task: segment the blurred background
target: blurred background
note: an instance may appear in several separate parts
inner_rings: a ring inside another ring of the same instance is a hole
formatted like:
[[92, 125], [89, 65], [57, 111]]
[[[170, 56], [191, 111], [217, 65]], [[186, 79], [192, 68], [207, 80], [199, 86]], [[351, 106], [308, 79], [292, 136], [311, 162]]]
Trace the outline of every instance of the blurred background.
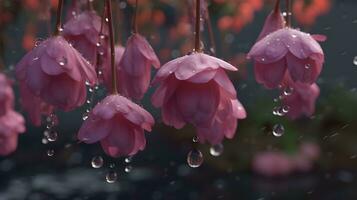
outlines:
[[[25, 199], [31, 200], [72, 199], [78, 200], [119, 199], [151, 199], [155, 200], [196, 199], [229, 199], [266, 200], [275, 199], [352, 200], [357, 199], [357, 7], [357, 0], [294, 0], [293, 11], [294, 18], [293, 26], [313, 34], [324, 34], [329, 39], [321, 44], [325, 52], [326, 60], [323, 71], [318, 81], [322, 93], [317, 101], [315, 115], [293, 121], [272, 114], [279, 92], [266, 90], [255, 81], [251, 63], [245, 59], [247, 53], [254, 43], [262, 27], [265, 18], [273, 8], [274, 0], [210, 0], [209, 8], [217, 56], [239, 67], [239, 72], [231, 73], [230, 77], [236, 86], [240, 100], [248, 112], [248, 118], [239, 122], [237, 133], [234, 139], [225, 141], [221, 146], [212, 148], [207, 145], [199, 145], [204, 161], [200, 168], [190, 168], [186, 161], [187, 155], [193, 147], [192, 140], [194, 129], [188, 126], [181, 130], [168, 127], [161, 123], [160, 112], [151, 105], [150, 100], [153, 89], [152, 87], [141, 104], [154, 115], [157, 122], [153, 132], [147, 135], [147, 148], [131, 159], [113, 159], [106, 156], [98, 145], [87, 145], [78, 143], [75, 136], [82, 122], [82, 115], [86, 108], [79, 109], [70, 113], [58, 113], [60, 124], [56, 128], [58, 135], [58, 141], [46, 144], [43, 140], [44, 127], [37, 128], [27, 123], [27, 132], [20, 137], [17, 151], [9, 156], [0, 158], [0, 200]], [[52, 30], [57, 0], [0, 0], [0, 65], [4, 65], [6, 74], [13, 78], [14, 66], [26, 52], [38, 42], [44, 40]], [[140, 31], [149, 41], [154, 48], [162, 63], [186, 54], [192, 49], [192, 0], [139, 0], [140, 4], [138, 16]], [[115, 19], [117, 43], [124, 44], [130, 33], [130, 26], [133, 9], [133, 0], [115, 0]], [[282, 137], [276, 137], [271, 133], [275, 124], [281, 124], [286, 128]], [[207, 25], [204, 31], [204, 43], [208, 53], [212, 46]], [[101, 13], [103, 1], [96, 0], [93, 5]], [[101, 162], [103, 158], [103, 166], [97, 169], [92, 167], [93, 157], [95, 162]], [[294, 170], [287, 170], [283, 167], [290, 161], [294, 166]], [[98, 100], [105, 95], [105, 90], [99, 90], [97, 96]], [[115, 176], [113, 183], [106, 183], [107, 176]], [[65, 12], [71, 5], [71, 0], [65, 0]]]

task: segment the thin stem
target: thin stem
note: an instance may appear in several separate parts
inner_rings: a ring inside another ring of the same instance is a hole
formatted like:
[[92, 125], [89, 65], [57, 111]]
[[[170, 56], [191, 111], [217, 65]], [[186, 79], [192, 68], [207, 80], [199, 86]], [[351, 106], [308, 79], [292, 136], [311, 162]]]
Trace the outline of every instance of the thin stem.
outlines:
[[286, 13], [287, 17], [286, 15], [287, 21], [286, 19], [287, 27], [291, 27], [291, 23], [292, 11], [292, 5], [291, 0], [286, 0], [286, 11], [287, 9]]
[[93, 0], [87, 0], [87, 4], [88, 10], [92, 11], [94, 9], [93, 6]]
[[56, 24], [55, 28], [54, 33], [55, 36], [59, 35], [60, 32], [62, 28], [61, 29], [62, 23], [62, 16], [63, 4], [63, 0], [59, 0], [58, 3], [56, 18]]
[[114, 34], [112, 16], [112, 9], [111, 0], [106, 0], [106, 5], [107, 13], [109, 28], [109, 34], [110, 46], [111, 62], [112, 80], [112, 94], [118, 94], [117, 83], [117, 76], [115, 68], [115, 57]]
[[201, 11], [201, 7], [200, 3], [201, 4], [200, 0], [196, 0], [196, 14], [195, 31], [195, 47], [194, 51], [199, 52], [201, 52], [201, 47], [200, 42], [201, 44], [200, 37], [200, 23], [201, 13], [200, 15]]
[[135, 4], [134, 13], [133, 19], [132, 22], [132, 32], [133, 34], [138, 33], [138, 24], [137, 20], [138, 8], [138, 0], [136, 0]]
[[209, 34], [210, 42], [211, 47], [210, 50], [213, 55], [216, 55], [216, 46], [214, 36], [212, 25], [212, 23], [210, 15], [208, 8], [207, 9], [207, 20], [206, 18], [207, 22], [207, 26]]
[[280, 0], [276, 0], [274, 11], [276, 13], [278, 13], [280, 9]]

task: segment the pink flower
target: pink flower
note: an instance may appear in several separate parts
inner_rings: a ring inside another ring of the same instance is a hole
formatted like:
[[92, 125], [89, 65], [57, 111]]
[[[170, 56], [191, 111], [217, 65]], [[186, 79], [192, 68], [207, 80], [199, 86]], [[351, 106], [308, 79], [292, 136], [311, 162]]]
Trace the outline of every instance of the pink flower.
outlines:
[[133, 155], [139, 151], [144, 149], [146, 144], [146, 138], [145, 140], [144, 130], [150, 131], [154, 123], [154, 120], [150, 113], [145, 110], [124, 97], [119, 95], [109, 95], [102, 102], [98, 103], [89, 115], [89, 118], [84, 123], [78, 133], [78, 139], [83, 142], [90, 144], [100, 141], [103, 149], [110, 156], [115, 157]]
[[43, 101], [40, 97], [35, 96], [27, 87], [27, 85], [23, 83], [18, 84], [20, 85], [19, 89], [21, 98], [20, 102], [23, 110], [27, 112], [29, 117], [32, 124], [36, 126], [41, 126], [42, 118], [43, 115], [46, 116], [50, 115], [53, 111], [54, 110], [53, 106], [49, 105]]
[[85, 11], [75, 16], [68, 21], [64, 24], [63, 37], [65, 37], [83, 56], [85, 58], [93, 64], [96, 64], [97, 50], [99, 47], [96, 45], [99, 44], [102, 46], [100, 50], [104, 56], [108, 54], [106, 49], [108, 49], [108, 33], [107, 26], [103, 26], [103, 38], [99, 39], [101, 30], [102, 22], [101, 18], [97, 15], [95, 11]]
[[[109, 59], [105, 59], [102, 66], [103, 77], [103, 81], [102, 79], [104, 85], [107, 89], [109, 91], [113, 90], [112, 89], [112, 74], [110, 62], [110, 57]], [[118, 45], [116, 46], [115, 47], [115, 66], [118, 66], [120, 61], [121, 60], [125, 50], [124, 46]]]
[[290, 119], [296, 119], [303, 115], [307, 116], [308, 117], [314, 114], [315, 110], [315, 103], [320, 93], [320, 90], [317, 84], [315, 84], [315, 83], [311, 85], [302, 83], [295, 83], [287, 76], [284, 81], [283, 84], [284, 88], [288, 88], [292, 91], [291, 95], [285, 95], [283, 99], [282, 100], [282, 104], [289, 107], [287, 115]]
[[70, 111], [82, 105], [86, 99], [86, 87], [85, 82], [88, 81], [91, 85], [95, 84], [97, 80], [96, 73], [92, 65], [88, 62], [61, 36], [54, 36], [44, 41], [38, 46], [25, 55], [23, 59], [16, 65], [16, 76], [20, 83], [25, 85], [34, 96], [38, 97], [48, 104], [65, 111]]
[[270, 89], [275, 88], [281, 83], [286, 72], [288, 72], [294, 82], [299, 82], [309, 84], [311, 84], [316, 81], [321, 71], [324, 60], [324, 54], [322, 49], [315, 39], [326, 39], [319, 36], [315, 38], [309, 34], [290, 28], [283, 28], [271, 33], [256, 43], [252, 48], [248, 54], [248, 58], [254, 59], [254, 67], [256, 79], [258, 83], [264, 84], [264, 86]]
[[253, 169], [255, 172], [265, 176], [271, 177], [280, 176], [285, 176], [291, 173], [295, 168], [295, 164], [291, 159], [290, 157], [282, 153], [276, 152], [263, 152], [258, 154], [257, 154], [254, 159], [252, 165]]
[[270, 13], [266, 19], [262, 30], [259, 36], [258, 37], [257, 41], [261, 40], [263, 38], [269, 34], [277, 30], [281, 29], [285, 27], [285, 20], [280, 10], [279, 3], [281, 2], [279, 1], [280, 0], [276, 1], [275, 9]]
[[8, 111], [13, 109], [14, 103], [14, 96], [10, 81], [8, 79], [4, 74], [0, 73], [0, 116], [1, 116], [5, 115]]
[[236, 119], [242, 119], [246, 117], [245, 110], [237, 99], [235, 89], [224, 70], [236, 71], [237, 69], [228, 63], [214, 57], [201, 53], [194, 53], [176, 59], [164, 65], [157, 73], [153, 83], [160, 83], [160, 85], [152, 96], [152, 102], [155, 107], [161, 107], [163, 122], [167, 125], [180, 129], [187, 123], [193, 124], [197, 129], [200, 142], [208, 142], [212, 144], [217, 144], [221, 142], [225, 135], [228, 139], [233, 137], [236, 129]]
[[3, 156], [7, 155], [15, 151], [17, 147], [17, 139], [19, 134], [25, 132], [25, 122], [22, 116], [16, 112], [11, 110], [4, 115], [0, 117], [0, 155]]
[[149, 87], [151, 76], [151, 64], [156, 68], [160, 68], [160, 62], [157, 57], [154, 51], [150, 45], [145, 38], [138, 34], [134, 34], [127, 40], [126, 48], [123, 56], [118, 67], [118, 78], [119, 76], [118, 86], [120, 93], [128, 97], [140, 100], [144, 95]]

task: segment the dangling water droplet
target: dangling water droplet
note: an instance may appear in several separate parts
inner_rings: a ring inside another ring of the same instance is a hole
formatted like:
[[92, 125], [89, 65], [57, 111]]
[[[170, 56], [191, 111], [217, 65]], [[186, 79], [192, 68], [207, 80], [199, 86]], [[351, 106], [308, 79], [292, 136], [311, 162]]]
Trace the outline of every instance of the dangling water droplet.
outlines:
[[262, 59], [261, 57], [261, 61], [264, 62], [265, 60], [264, 56]]
[[133, 158], [132, 156], [125, 158], [125, 163], [131, 163]]
[[47, 155], [50, 157], [52, 157], [54, 154], [55, 153], [53, 149], [49, 149], [48, 151], [47, 149]]
[[224, 149], [224, 148], [223, 144], [217, 144], [212, 146], [211, 145], [210, 152], [211, 155], [216, 157], [221, 155], [223, 153]]
[[58, 138], [58, 134], [55, 130], [51, 130], [49, 131], [45, 131], [45, 134], [46, 138], [49, 142], [53, 142], [57, 140]]
[[88, 99], [86, 102], [87, 104], [91, 104], [91, 100]]
[[285, 18], [287, 16], [287, 12], [283, 12], [282, 14]]
[[131, 172], [133, 167], [130, 165], [129, 165], [125, 167], [124, 171], [127, 173]]
[[109, 171], [106, 175], [106, 179], [107, 183], [115, 183], [117, 180], [117, 173], [114, 171]]
[[104, 21], [109, 22], [109, 19], [107, 18], [104, 19], [106, 20]]
[[187, 156], [187, 162], [190, 167], [195, 168], [200, 167], [203, 162], [203, 154], [198, 149], [194, 149], [190, 151]]
[[105, 39], [105, 35], [104, 34], [100, 34], [99, 38], [100, 36], [100, 39], [104, 40], [102, 39]]
[[290, 96], [292, 94], [294, 89], [291, 87], [286, 87], [283, 93], [284, 93], [285, 96]]
[[290, 109], [290, 107], [286, 105], [282, 107], [282, 111], [285, 113], [288, 113]]
[[305, 66], [306, 71], [307, 70], [311, 69], [311, 64], [309, 63], [308, 62]]
[[197, 143], [199, 141], [198, 136], [194, 136], [192, 139], [192, 142]]
[[83, 121], [87, 120], [89, 116], [87, 112], [86, 112], [84, 113], [83, 113], [82, 117]]
[[88, 86], [90, 86], [90, 83], [87, 81], [85, 81], [85, 85]]
[[92, 158], [91, 164], [93, 168], [97, 169], [102, 167], [103, 165], [104, 160], [103, 159], [101, 156], [96, 156]]
[[109, 168], [113, 169], [114, 167], [115, 169], [115, 164], [113, 163], [112, 162], [109, 166]]
[[98, 41], [96, 44], [97, 47], [100, 47], [101, 45], [100, 41], [99, 43]]
[[284, 134], [285, 130], [284, 126], [280, 124], [276, 124], [275, 126], [274, 124], [273, 130], [272, 132], [274, 136], [279, 137], [280, 137]]
[[353, 60], [353, 63], [356, 67], [357, 65], [357, 56], [355, 56]]
[[93, 88], [89, 88], [88, 90], [91, 94], [93, 92]]
[[48, 144], [48, 142], [47, 138], [42, 138], [42, 142], [41, 140], [42, 144]]
[[60, 66], [63, 66], [67, 64], [67, 62], [68, 62], [66, 57], [62, 57], [58, 62]]

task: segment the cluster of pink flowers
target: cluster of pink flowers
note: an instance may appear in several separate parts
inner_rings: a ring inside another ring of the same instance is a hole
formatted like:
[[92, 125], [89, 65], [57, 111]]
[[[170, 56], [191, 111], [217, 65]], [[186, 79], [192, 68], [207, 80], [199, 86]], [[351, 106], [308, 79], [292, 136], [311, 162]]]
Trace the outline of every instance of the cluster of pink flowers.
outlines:
[[[87, 88], [103, 84], [110, 93], [92, 109], [79, 131], [78, 138], [81, 142], [90, 144], [100, 142], [105, 152], [112, 157], [133, 155], [146, 147], [145, 131], [150, 132], [155, 122], [151, 114], [131, 100], [141, 101], [151, 85], [158, 86], [151, 98], [152, 104], [161, 110], [162, 119], [165, 124], [180, 129], [189, 124], [193, 126], [200, 142], [214, 145], [221, 144], [224, 138], [232, 139], [237, 131], [238, 120], [246, 118], [247, 114], [243, 106], [238, 99], [236, 90], [225, 70], [234, 72], [239, 69], [224, 61], [206, 54], [200, 49], [199, 28], [200, 19], [196, 18], [196, 47], [190, 54], [175, 59], [162, 66], [151, 45], [138, 31], [135, 17], [132, 35], [128, 39], [125, 48], [119, 44], [114, 47], [113, 27], [110, 0], [105, 0], [105, 15], [101, 17], [90, 6], [84, 10], [74, 7], [75, 12], [69, 16], [62, 29], [61, 20], [57, 20], [57, 29], [53, 35], [36, 46], [23, 57], [16, 66], [16, 77], [18, 81], [21, 98], [20, 102], [24, 111], [26, 111], [32, 124], [40, 127], [43, 116], [50, 115], [57, 110], [69, 112], [78, 108], [87, 101]], [[258, 40], [247, 56], [254, 60], [255, 75], [258, 82], [270, 89], [277, 88], [290, 88], [295, 92], [281, 100], [283, 104], [290, 107], [289, 117], [295, 119], [303, 114], [309, 116], [314, 112], [315, 101], [319, 94], [319, 88], [315, 83], [322, 69], [324, 54], [317, 41], [324, 40], [323, 36], [313, 36], [287, 26], [278, 6], [268, 17]], [[25, 131], [24, 119], [14, 111], [14, 98], [10, 81], [0, 73], [0, 145], [0, 155], [6, 155], [16, 148], [18, 134]], [[204, 3], [202, 10], [197, 6], [196, 15], [209, 13]], [[151, 82], [152, 67], [159, 70]]]
[[288, 106], [290, 111], [287, 114], [288, 118], [295, 119], [303, 115], [310, 116], [314, 113], [316, 100], [319, 95], [319, 88], [315, 82], [318, 78], [321, 72], [324, 61], [324, 54], [322, 49], [318, 42], [326, 40], [326, 37], [322, 35], [312, 35], [290, 27], [285, 20], [279, 8], [279, 1], [277, 1], [275, 8], [267, 18], [263, 28], [259, 36], [257, 41], [248, 54], [248, 58], [253, 60], [255, 75], [257, 82], [264, 85], [267, 89], [273, 89], [278, 88], [282, 90], [282, 94], [287, 89], [293, 92], [292, 95], [282, 95], [283, 99], [282, 101], [283, 105]]

